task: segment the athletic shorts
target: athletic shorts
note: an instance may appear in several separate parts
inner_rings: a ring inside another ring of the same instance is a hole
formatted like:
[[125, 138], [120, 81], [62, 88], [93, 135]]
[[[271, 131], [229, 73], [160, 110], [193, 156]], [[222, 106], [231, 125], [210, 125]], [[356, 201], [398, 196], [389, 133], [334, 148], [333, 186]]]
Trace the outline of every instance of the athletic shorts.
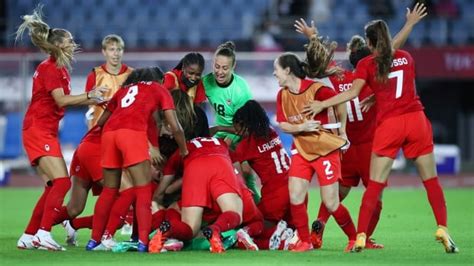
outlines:
[[370, 164], [372, 149], [372, 142], [367, 142], [365, 143], [355, 144], [351, 144], [351, 145], [347, 152], [343, 153], [341, 163], [341, 169], [342, 179], [340, 182], [340, 184], [346, 187], [357, 187], [361, 179], [364, 186], [367, 187], [368, 182], [370, 178]]
[[290, 202], [288, 184], [286, 181], [286, 185], [283, 185], [276, 189], [265, 193], [262, 189], [262, 196], [260, 201], [257, 206], [260, 211], [265, 219], [266, 220], [274, 222], [277, 222], [283, 219], [287, 222], [287, 217], [290, 211]]
[[22, 131], [23, 144], [27, 155], [32, 166], [38, 166], [38, 160], [40, 157], [47, 156], [58, 157], [63, 158], [59, 141], [57, 134], [53, 134], [49, 132], [39, 128], [35, 127], [30, 127], [27, 129]]
[[70, 172], [71, 176], [75, 176], [82, 179], [86, 181], [95, 182], [102, 180], [102, 168], [100, 164], [101, 160], [101, 144], [99, 143], [85, 142], [80, 143], [75, 152], [70, 166]]
[[434, 147], [431, 123], [426, 117], [423, 111], [419, 111], [388, 118], [378, 125], [376, 129], [374, 138], [372, 152], [379, 156], [388, 157], [395, 159], [400, 148], [402, 148], [406, 158], [413, 159], [433, 152]]
[[119, 168], [126, 168], [128, 167], [150, 159], [148, 144], [147, 133], [145, 132], [126, 129], [120, 129], [112, 131], [107, 131], [102, 134], [102, 140], [101, 153], [102, 157], [101, 164], [102, 168], [110, 168], [114, 169]]
[[219, 196], [226, 193], [233, 193], [240, 194], [240, 191], [236, 175], [235, 175], [233, 166], [229, 159], [218, 155], [214, 156], [210, 155], [195, 158], [185, 166], [183, 175], [182, 196], [182, 207], [198, 207], [211, 208], [214, 201], [216, 201]]
[[309, 161], [303, 158], [300, 154], [296, 154], [292, 155], [290, 168], [289, 171], [289, 176], [301, 178], [311, 182], [312, 176], [316, 173], [320, 186], [330, 185], [337, 182], [341, 180], [341, 172], [340, 151], [336, 150], [325, 156], [320, 157], [313, 161]]

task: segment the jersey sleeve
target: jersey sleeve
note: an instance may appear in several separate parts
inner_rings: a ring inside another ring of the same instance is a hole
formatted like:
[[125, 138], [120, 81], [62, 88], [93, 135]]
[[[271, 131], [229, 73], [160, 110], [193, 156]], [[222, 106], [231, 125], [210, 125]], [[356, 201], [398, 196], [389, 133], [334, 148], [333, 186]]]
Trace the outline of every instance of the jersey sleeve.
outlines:
[[54, 90], [59, 88], [63, 88], [63, 82], [62, 84], [63, 75], [61, 74], [61, 70], [55, 67], [48, 67], [41, 73], [42, 79], [44, 83], [45, 88], [48, 93], [50, 93]]
[[175, 175], [178, 170], [182, 162], [181, 156], [179, 155], [178, 151], [175, 151], [170, 157], [167, 161], [163, 169], [163, 175]]
[[199, 82], [196, 89], [196, 94], [194, 99], [194, 103], [198, 104], [203, 103], [206, 99], [206, 97], [204, 87], [202, 81], [199, 81]]
[[287, 122], [287, 120], [283, 112], [281, 98], [282, 91], [281, 89], [278, 93], [277, 98], [276, 114], [276, 118], [277, 122]]
[[157, 84], [156, 84], [158, 88], [156, 88], [158, 98], [157, 99], [161, 110], [175, 109], [175, 107], [173, 99], [169, 91], [162, 86]]
[[175, 76], [170, 72], [166, 72], [164, 76], [163, 87], [164, 87], [169, 90], [172, 90], [176, 88], [176, 81]]
[[357, 79], [361, 79], [367, 81], [368, 81], [369, 77], [368, 60], [364, 60], [359, 61], [356, 67], [354, 75], [354, 80]]
[[333, 89], [323, 86], [325, 87], [322, 87], [317, 91], [315, 96], [315, 100], [322, 101], [323, 101], [332, 97], [336, 95], [337, 94]]
[[87, 77], [87, 79], [85, 87], [85, 92], [89, 92], [90, 91], [95, 87], [96, 83], [96, 75], [94, 70], [92, 70]]

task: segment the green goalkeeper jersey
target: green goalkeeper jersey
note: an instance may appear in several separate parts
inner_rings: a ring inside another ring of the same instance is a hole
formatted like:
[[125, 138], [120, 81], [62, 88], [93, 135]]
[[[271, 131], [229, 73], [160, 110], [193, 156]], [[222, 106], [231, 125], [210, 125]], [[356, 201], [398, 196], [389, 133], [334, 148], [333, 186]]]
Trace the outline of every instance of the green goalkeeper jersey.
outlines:
[[[218, 85], [212, 72], [202, 78], [202, 80], [206, 95], [210, 104], [214, 110], [215, 116], [215, 124], [219, 126], [233, 126], [232, 120], [236, 111], [245, 104], [248, 100], [252, 99], [252, 95], [248, 83], [241, 77], [234, 73], [230, 84], [224, 87]], [[239, 137], [233, 134], [224, 132], [218, 132], [215, 137], [223, 138], [228, 137], [232, 139], [233, 144], [239, 141]]]

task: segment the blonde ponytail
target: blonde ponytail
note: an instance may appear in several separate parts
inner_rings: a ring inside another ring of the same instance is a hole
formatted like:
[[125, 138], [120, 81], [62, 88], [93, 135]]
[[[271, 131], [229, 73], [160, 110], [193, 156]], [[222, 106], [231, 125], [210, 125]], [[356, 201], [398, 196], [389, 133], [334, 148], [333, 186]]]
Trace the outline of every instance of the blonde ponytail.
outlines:
[[313, 78], [322, 78], [336, 74], [342, 71], [340, 68], [336, 66], [330, 67], [330, 65], [333, 60], [334, 52], [337, 47], [337, 43], [333, 41], [334, 42], [329, 42], [329, 40], [325, 40], [321, 37], [316, 36], [318, 35], [313, 35], [310, 39], [309, 44], [305, 45], [306, 55], [305, 65], [304, 69], [308, 77]]
[[77, 50], [77, 46], [73, 41], [72, 43], [73, 49], [67, 47], [61, 48], [59, 46], [70, 33], [66, 30], [57, 28], [51, 29], [48, 24], [43, 21], [42, 16], [42, 9], [43, 5], [38, 5], [31, 15], [26, 15], [22, 16], [23, 22], [17, 29], [15, 41], [21, 40], [24, 32], [27, 28], [29, 31], [29, 35], [33, 44], [43, 52], [53, 56], [56, 60], [57, 67], [66, 67], [70, 68], [71, 63], [73, 60], [74, 55]]

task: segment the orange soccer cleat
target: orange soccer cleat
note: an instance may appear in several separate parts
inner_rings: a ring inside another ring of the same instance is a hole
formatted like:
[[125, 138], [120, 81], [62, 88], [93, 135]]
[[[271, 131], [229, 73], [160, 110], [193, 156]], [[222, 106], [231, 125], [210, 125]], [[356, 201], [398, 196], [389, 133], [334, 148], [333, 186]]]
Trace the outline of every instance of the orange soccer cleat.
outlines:
[[366, 244], [365, 248], [368, 249], [383, 249], [384, 247], [384, 245], [376, 242], [375, 241], [373, 238], [369, 238], [366, 242]]
[[164, 248], [164, 245], [167, 239], [167, 233], [170, 229], [170, 225], [168, 221], [163, 221], [156, 233], [150, 241], [148, 247], [148, 252], [151, 253], [161, 253]]
[[313, 246], [315, 249], [319, 249], [322, 247], [323, 241], [323, 235], [325, 224], [325, 223], [319, 220], [315, 220], [312, 225], [311, 236], [311, 242]]
[[458, 253], [459, 251], [458, 247], [456, 245], [450, 236], [447, 228], [443, 226], [439, 226], [435, 234], [435, 236], [436, 240], [444, 245], [446, 253]]
[[357, 241], [353, 240], [349, 240], [349, 241], [345, 249], [344, 248], [344, 252], [352, 252], [352, 251], [354, 248], [355, 242]]
[[366, 246], [366, 240], [367, 238], [365, 233], [358, 233], [356, 239], [355, 244], [353, 248], [354, 251], [357, 252], [361, 252]]
[[209, 227], [207, 227], [202, 230], [203, 235], [207, 238], [210, 243], [210, 252], [213, 253], [221, 253], [225, 252], [225, 249], [224, 249], [220, 232]]
[[297, 243], [291, 247], [290, 251], [295, 252], [304, 252], [308, 251], [313, 250], [313, 247], [311, 243], [300, 240]]

